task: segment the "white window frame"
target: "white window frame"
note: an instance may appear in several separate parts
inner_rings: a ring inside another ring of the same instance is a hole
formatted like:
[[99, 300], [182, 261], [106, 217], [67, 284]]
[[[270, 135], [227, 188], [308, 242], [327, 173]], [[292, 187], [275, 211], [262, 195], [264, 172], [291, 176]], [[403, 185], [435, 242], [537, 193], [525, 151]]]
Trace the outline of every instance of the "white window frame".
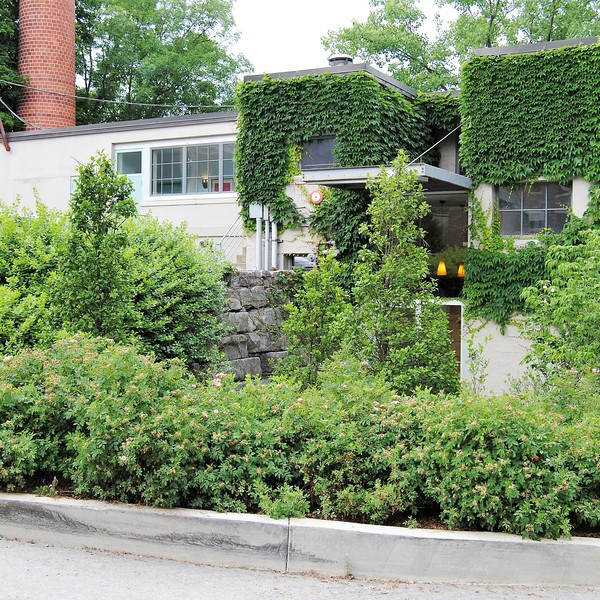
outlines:
[[[506, 186], [496, 186], [495, 193], [496, 201], [499, 211], [501, 222], [501, 230], [504, 237], [526, 238], [534, 236], [542, 230], [549, 228], [548, 221], [549, 214], [568, 214], [569, 209], [573, 207], [573, 182], [569, 182], [570, 194], [568, 206], [565, 202], [564, 207], [549, 208], [548, 195], [548, 185], [562, 185], [558, 182], [542, 179], [540, 179], [532, 183], [523, 182], [514, 184], [512, 187]], [[527, 208], [524, 205], [524, 193], [534, 185], [543, 185], [545, 190], [544, 207], [534, 208], [535, 207]], [[543, 224], [540, 228], [530, 232], [524, 233], [525, 225], [524, 217], [529, 213], [543, 213]], [[520, 232], [505, 232], [504, 228], [503, 215], [519, 214], [520, 218]], [[520, 206], [514, 209], [501, 207], [501, 198], [503, 194], [507, 194], [511, 197], [516, 190], [520, 195]]]
[[[226, 194], [235, 192], [235, 165], [233, 164], [231, 175], [225, 174], [224, 169], [225, 162], [224, 153], [225, 147], [230, 145], [235, 148], [235, 141], [205, 141], [197, 143], [173, 144], [154, 146], [150, 149], [150, 196], [155, 199], [173, 196], [203, 196], [207, 194]], [[181, 150], [181, 162], [172, 164], [181, 164], [181, 177], [171, 178], [171, 181], [181, 180], [181, 191], [157, 192], [157, 185], [159, 181], [155, 176], [155, 153], [166, 150]], [[203, 147], [209, 149], [212, 145], [218, 149], [218, 157], [214, 162], [218, 162], [217, 167], [218, 173], [211, 173], [209, 164], [211, 161], [210, 156], [206, 161], [208, 170], [199, 175], [190, 176], [190, 166], [196, 164], [200, 165], [204, 161], [190, 161], [190, 150]], [[191, 184], [193, 179], [200, 180], [200, 186], [193, 190]]]

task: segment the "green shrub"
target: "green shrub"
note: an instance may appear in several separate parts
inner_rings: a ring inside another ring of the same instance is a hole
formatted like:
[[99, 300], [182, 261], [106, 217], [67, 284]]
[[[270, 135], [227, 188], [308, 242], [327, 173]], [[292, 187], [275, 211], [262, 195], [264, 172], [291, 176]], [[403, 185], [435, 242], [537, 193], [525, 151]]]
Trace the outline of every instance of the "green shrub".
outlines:
[[66, 230], [66, 217], [57, 212], [50, 210], [38, 201], [34, 212], [15, 204], [9, 207], [0, 203], [0, 353], [13, 354], [21, 348], [46, 346], [56, 339], [61, 326], [54, 317], [48, 297], [49, 290], [48, 283], [50, 277], [57, 267], [64, 246]]
[[[48, 485], [57, 477], [60, 489], [71, 486], [75, 492], [100, 499], [240, 512], [260, 510], [278, 518], [304, 515], [385, 524], [412, 522], [424, 511], [436, 510], [449, 526], [512, 532], [531, 538], [567, 536], [574, 526], [598, 527], [600, 520], [600, 433], [598, 372], [580, 386], [572, 379], [554, 382], [554, 392], [567, 394], [568, 404], [560, 404], [546, 386], [534, 387], [517, 395], [491, 398], [437, 395], [423, 390], [412, 396], [398, 396], [387, 381], [355, 358], [337, 354], [319, 374], [316, 385], [304, 388], [295, 380], [276, 379], [268, 385], [250, 379], [241, 387], [230, 376], [220, 373], [211, 381], [199, 384], [178, 361], [158, 362], [114, 341], [78, 335], [59, 340], [48, 349], [23, 351], [0, 362], [0, 487], [13, 490]], [[578, 394], [590, 394], [586, 404], [578, 401]]]
[[[598, 479], [590, 480], [589, 465], [598, 459], [598, 428], [583, 422], [566, 426], [562, 415], [541, 402], [523, 401], [515, 397], [502, 396], [489, 398], [440, 398], [434, 409], [424, 413], [422, 442], [412, 450], [411, 454], [423, 477], [426, 497], [440, 506], [441, 517], [452, 528], [462, 527], [516, 533], [535, 539], [542, 537], [555, 538], [569, 535], [574, 513], [578, 523], [590, 502], [597, 507], [595, 516], [588, 511], [588, 523], [597, 522]], [[589, 440], [584, 444], [575, 440]]]
[[187, 364], [196, 363], [206, 364], [218, 360], [217, 343], [225, 333], [225, 327], [220, 315], [224, 312], [226, 287], [223, 279], [225, 266], [211, 247], [200, 245], [194, 237], [186, 232], [185, 225], [175, 226], [167, 222], [161, 222], [149, 215], [130, 221], [127, 227], [128, 247], [128, 272], [133, 290], [133, 304], [134, 320], [132, 332], [142, 352], [152, 352], [160, 359], [177, 357]]

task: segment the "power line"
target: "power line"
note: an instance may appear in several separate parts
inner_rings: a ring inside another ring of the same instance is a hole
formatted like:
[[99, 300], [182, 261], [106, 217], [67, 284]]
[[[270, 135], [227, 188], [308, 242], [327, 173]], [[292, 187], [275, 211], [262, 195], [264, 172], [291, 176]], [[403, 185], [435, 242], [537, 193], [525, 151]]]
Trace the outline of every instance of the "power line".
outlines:
[[185, 108], [189, 109], [198, 108], [208, 109], [221, 108], [234, 108], [234, 105], [223, 105], [215, 107], [214, 105], [184, 105], [168, 104], [133, 102], [121, 100], [115, 100], [103, 99], [58, 92], [36, 87], [18, 83], [2, 79], [0, 79], [0, 83], [2, 83], [18, 87], [72, 99], [84, 100], [102, 103], [150, 107], [167, 108]]
[[35, 129], [41, 130], [43, 128], [29, 122], [20, 116], [12, 110], [8, 104], [0, 97], [0, 102], [8, 111], [11, 115], [26, 125]]

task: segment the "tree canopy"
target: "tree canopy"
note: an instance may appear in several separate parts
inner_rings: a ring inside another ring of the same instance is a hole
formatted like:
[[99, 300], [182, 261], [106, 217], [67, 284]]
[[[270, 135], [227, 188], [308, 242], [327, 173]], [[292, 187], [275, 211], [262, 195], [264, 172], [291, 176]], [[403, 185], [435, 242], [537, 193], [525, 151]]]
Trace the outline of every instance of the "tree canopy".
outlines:
[[488, 47], [511, 44], [540, 42], [598, 35], [600, 31], [600, 2], [596, 0], [436, 0], [437, 6], [447, 14], [454, 14], [444, 22], [436, 13], [436, 33], [428, 37], [423, 28], [427, 15], [419, 8], [417, 0], [370, 0], [372, 11], [364, 24], [354, 20], [352, 26], [328, 33], [322, 40], [326, 49], [335, 52], [346, 52], [389, 71], [394, 77], [423, 91], [435, 91], [456, 87], [458, 80], [458, 67], [473, 48]]
[[[156, 117], [219, 109], [221, 105], [232, 103], [238, 73], [249, 72], [251, 66], [244, 56], [233, 54], [230, 49], [238, 36], [232, 14], [233, 0], [82, 0], [76, 0], [76, 28], [77, 94], [94, 100], [79, 100], [77, 106], [77, 120], [79, 124]], [[20, 83], [17, 72], [18, 28], [18, 0], [9, 0], [0, 7], [0, 79]], [[15, 87], [0, 83], [0, 97], [14, 110], [18, 91]], [[8, 127], [14, 128], [18, 123], [0, 103], [0, 116]]]
[[[18, 76], [17, 67], [17, 53], [18, 49], [17, 36], [18, 4], [17, 0], [5, 0], [0, 7], [0, 79], [19, 83], [22, 79]], [[0, 82], [0, 118], [9, 129], [19, 123], [8, 110], [15, 106], [18, 93], [18, 88]]]

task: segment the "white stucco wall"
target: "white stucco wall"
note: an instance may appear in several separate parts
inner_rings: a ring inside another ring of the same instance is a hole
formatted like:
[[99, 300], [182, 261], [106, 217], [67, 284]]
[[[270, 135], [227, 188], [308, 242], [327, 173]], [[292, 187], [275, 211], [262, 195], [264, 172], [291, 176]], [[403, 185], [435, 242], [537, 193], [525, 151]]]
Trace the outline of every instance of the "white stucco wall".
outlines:
[[[504, 333], [502, 333], [498, 324], [490, 321], [484, 322], [478, 319], [467, 322], [464, 330], [465, 340], [472, 336], [473, 347], [479, 351], [485, 365], [484, 376], [485, 374], [484, 388], [491, 393], [502, 393], [509, 391], [511, 379], [518, 379], [525, 374], [527, 367], [523, 361], [531, 346], [530, 342], [521, 336], [518, 324], [508, 325]], [[477, 377], [477, 373], [468, 371], [465, 379]]]
[[[217, 243], [236, 221], [240, 213], [236, 192], [154, 196], [151, 193], [151, 160], [152, 148], [170, 146], [234, 142], [237, 134], [237, 122], [235, 113], [215, 113], [191, 117], [108, 124], [32, 132], [22, 132], [10, 135], [10, 153], [0, 147], [0, 200], [9, 205], [19, 199], [22, 206], [34, 207], [36, 192], [44, 204], [60, 210], [68, 209], [72, 183], [78, 165], [86, 163], [101, 149], [114, 159], [117, 151], [128, 150], [141, 150], [143, 169], [140, 210], [142, 214], [151, 213], [158, 218], [178, 224], [185, 222], [190, 232]], [[306, 240], [306, 230], [284, 232], [278, 253], [298, 253], [314, 251], [314, 244]], [[232, 260], [242, 257], [237, 266], [252, 269], [255, 252], [246, 250], [246, 243], [253, 249], [252, 240], [240, 239], [239, 245], [233, 252]], [[307, 217], [310, 207], [307, 198], [296, 186], [290, 186], [288, 192], [297, 202], [302, 215]], [[243, 234], [239, 223], [236, 228], [238, 235]]]

